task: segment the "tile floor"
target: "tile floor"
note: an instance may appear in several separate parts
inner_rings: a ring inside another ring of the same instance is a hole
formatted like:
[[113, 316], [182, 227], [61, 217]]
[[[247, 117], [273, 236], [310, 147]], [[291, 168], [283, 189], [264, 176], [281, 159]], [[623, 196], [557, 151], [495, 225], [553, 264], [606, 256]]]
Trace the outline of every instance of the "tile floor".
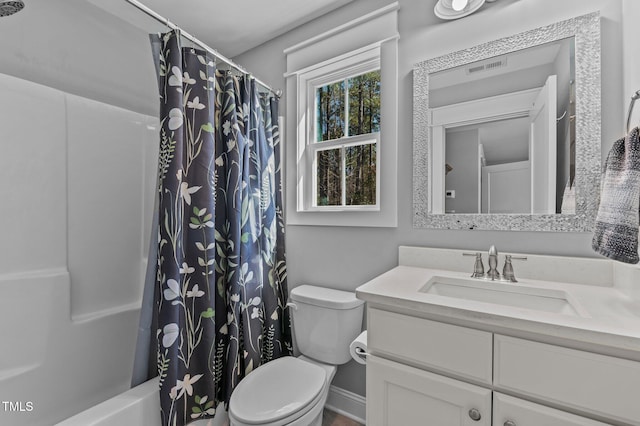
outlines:
[[322, 426], [364, 426], [364, 425], [342, 415], [336, 413], [332, 411], [326, 409], [324, 410]]

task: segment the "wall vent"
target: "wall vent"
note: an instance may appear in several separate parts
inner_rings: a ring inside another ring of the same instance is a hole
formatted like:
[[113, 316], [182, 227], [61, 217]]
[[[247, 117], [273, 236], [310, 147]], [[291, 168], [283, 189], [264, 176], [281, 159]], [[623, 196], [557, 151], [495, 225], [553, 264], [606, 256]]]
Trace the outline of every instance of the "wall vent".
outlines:
[[466, 69], [466, 74], [471, 75], [476, 73], [489, 71], [504, 67], [507, 65], [507, 60], [506, 56], [498, 58], [492, 58], [483, 62], [479, 64], [475, 64], [471, 66]]

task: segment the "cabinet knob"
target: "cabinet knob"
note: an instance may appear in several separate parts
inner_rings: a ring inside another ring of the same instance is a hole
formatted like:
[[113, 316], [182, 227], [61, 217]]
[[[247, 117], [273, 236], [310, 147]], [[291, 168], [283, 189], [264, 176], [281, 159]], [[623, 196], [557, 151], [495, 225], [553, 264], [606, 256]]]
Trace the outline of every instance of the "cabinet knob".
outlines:
[[503, 426], [516, 426], [516, 423], [515, 422], [511, 420], [508, 420], [504, 422]]
[[481, 418], [482, 417], [480, 412], [478, 409], [474, 408], [471, 408], [468, 413], [470, 418], [475, 421], [479, 421]]

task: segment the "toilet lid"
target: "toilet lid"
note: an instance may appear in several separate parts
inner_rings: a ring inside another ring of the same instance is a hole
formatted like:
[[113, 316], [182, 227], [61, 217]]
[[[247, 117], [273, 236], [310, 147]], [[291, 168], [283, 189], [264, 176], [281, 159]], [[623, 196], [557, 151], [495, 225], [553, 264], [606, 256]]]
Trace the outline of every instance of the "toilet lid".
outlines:
[[322, 367], [293, 357], [283, 357], [262, 365], [242, 380], [235, 389], [230, 400], [229, 411], [238, 421], [248, 424], [257, 424], [277, 421], [301, 411], [300, 415], [304, 414], [305, 410], [319, 395], [323, 389], [326, 381], [326, 372]]

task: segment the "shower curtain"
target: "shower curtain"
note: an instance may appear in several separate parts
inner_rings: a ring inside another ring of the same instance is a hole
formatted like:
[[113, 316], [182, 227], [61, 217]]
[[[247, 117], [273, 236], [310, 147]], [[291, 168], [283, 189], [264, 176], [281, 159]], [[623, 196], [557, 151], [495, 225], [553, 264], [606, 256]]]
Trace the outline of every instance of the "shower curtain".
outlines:
[[[278, 100], [261, 95], [254, 80], [248, 76], [239, 78], [228, 72], [216, 70], [215, 62], [205, 51], [180, 47], [180, 33], [173, 31], [158, 36], [159, 49], [155, 49], [161, 103], [160, 114], [161, 121], [157, 205], [157, 265], [154, 279], [147, 278], [146, 301], [153, 301], [153, 310], [143, 306], [141, 329], [147, 327], [154, 331], [146, 338], [142, 332], [139, 340], [151, 339], [157, 350], [155, 363], [160, 383], [161, 412], [164, 425], [184, 425], [195, 419], [212, 417], [219, 402], [228, 402], [233, 390], [240, 380], [261, 364], [292, 353], [289, 316], [285, 307], [287, 295], [278, 121]], [[146, 356], [137, 355], [137, 362]]]

